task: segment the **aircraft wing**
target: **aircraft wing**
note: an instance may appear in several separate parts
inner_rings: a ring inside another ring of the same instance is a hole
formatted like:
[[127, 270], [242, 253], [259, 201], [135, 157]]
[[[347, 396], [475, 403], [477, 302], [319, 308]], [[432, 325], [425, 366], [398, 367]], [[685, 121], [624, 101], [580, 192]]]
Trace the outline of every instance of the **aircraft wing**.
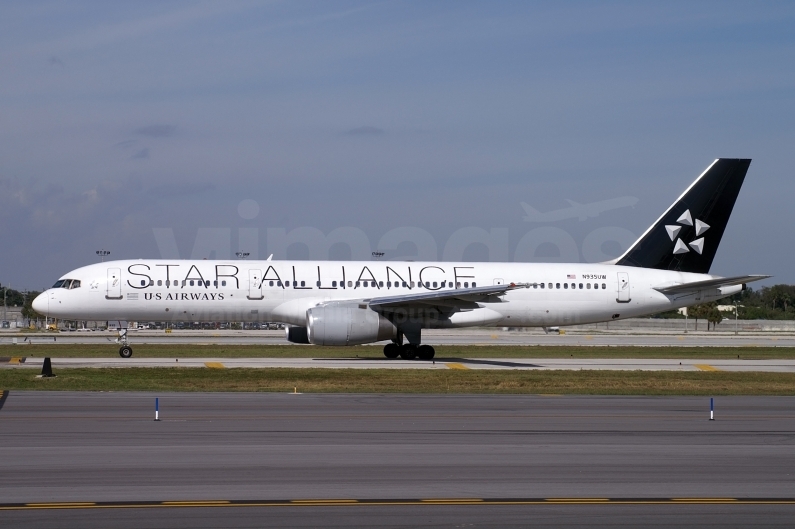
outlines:
[[680, 294], [684, 293], [695, 292], [699, 290], [717, 288], [728, 286], [733, 286], [772, 277], [768, 275], [747, 275], [724, 278], [719, 278], [680, 284], [664, 285], [652, 288], [664, 294]]
[[509, 291], [522, 288], [527, 288], [531, 285], [524, 283], [510, 283], [508, 284], [458, 289], [443, 289], [431, 292], [411, 293], [403, 295], [364, 299], [373, 310], [388, 312], [393, 309], [402, 309], [410, 307], [426, 307], [430, 306], [456, 308], [477, 308], [477, 302], [499, 302], [494, 297], [502, 296]]

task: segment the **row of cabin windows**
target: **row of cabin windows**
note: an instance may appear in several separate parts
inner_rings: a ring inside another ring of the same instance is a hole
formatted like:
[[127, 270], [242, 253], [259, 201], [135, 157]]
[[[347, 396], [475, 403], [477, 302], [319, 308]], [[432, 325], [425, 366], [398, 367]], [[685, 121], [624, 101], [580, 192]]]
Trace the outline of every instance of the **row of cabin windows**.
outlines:
[[56, 288], [73, 289], [80, 288], [81, 284], [80, 280], [65, 279], [63, 280], [59, 280], [54, 284], [52, 288]]
[[[62, 280], [57, 282], [53, 288], [77, 288], [81, 285], [79, 280]], [[209, 280], [205, 281], [197, 280], [181, 280], [181, 286], [200, 286], [209, 287], [211, 283]], [[347, 281], [347, 287], [354, 287], [354, 282], [356, 287], [376, 287], [376, 281]], [[393, 282], [387, 281], [385, 285], [389, 288], [396, 288], [401, 286], [404, 288], [415, 288], [415, 282]], [[176, 287], [180, 286], [180, 281], [158, 280], [156, 286]], [[416, 287], [439, 288], [439, 282], [417, 282]], [[291, 281], [269, 281], [268, 286], [280, 286], [291, 287]], [[453, 282], [441, 281], [441, 288], [453, 288]], [[147, 280], [141, 280], [139, 284], [143, 287], [147, 286]], [[332, 287], [338, 287], [338, 281], [331, 281]], [[227, 280], [221, 280], [221, 286], [225, 287], [227, 284]], [[384, 288], [384, 281], [379, 281], [378, 287]], [[463, 282], [463, 288], [469, 288], [469, 282]], [[150, 280], [148, 284], [151, 286], [155, 286], [155, 280]], [[306, 282], [300, 280], [300, 286], [305, 288]], [[212, 282], [213, 287], [218, 287], [218, 280]], [[457, 282], [455, 288], [461, 288], [462, 282]], [[339, 287], [345, 288], [344, 282], [340, 281]], [[299, 282], [294, 280], [293, 286], [297, 287]], [[315, 286], [320, 287], [322, 282], [318, 281]], [[472, 282], [472, 288], [476, 287], [476, 282]]]
[[[441, 283], [437, 282], [417, 282], [416, 287], [435, 288], [461, 288], [462, 283], [458, 282], [455, 287], [453, 286], [453, 282], [442, 281]], [[375, 282], [377, 281], [347, 281], [347, 287], [377, 287], [382, 288], [386, 285], [383, 281]], [[415, 283], [416, 282], [396, 282], [387, 281], [386, 288], [396, 288], [400, 287], [407, 288], [415, 288]], [[269, 281], [267, 285], [271, 287], [280, 286], [291, 287], [290, 281]], [[345, 288], [345, 282], [341, 281], [331, 281], [331, 288], [337, 288], [335, 287]], [[463, 288], [469, 288], [469, 282], [463, 282]], [[323, 282], [317, 281], [315, 286], [321, 287]], [[305, 281], [300, 281], [300, 286], [305, 288]], [[298, 282], [293, 281], [293, 286], [298, 286]], [[476, 287], [476, 282], [472, 282], [472, 288]]]
[[[181, 287], [190, 286], [200, 286], [209, 287], [211, 283], [209, 280], [205, 281], [199, 280], [181, 280]], [[176, 287], [180, 287], [180, 281], [176, 280], [172, 281], [168, 280], [157, 280], [157, 286]], [[147, 280], [141, 280], [140, 283], [142, 287], [147, 286]], [[220, 286], [225, 287], [227, 284], [227, 280], [221, 280]], [[219, 283], [217, 280], [212, 282], [213, 287], [219, 287]], [[155, 284], [154, 280], [150, 280], [148, 283], [149, 286], [154, 286]]]
[[[582, 283], [577, 284], [575, 283], [563, 283], [562, 289], [566, 289], [570, 288], [573, 289], [577, 289], [579, 285], [579, 290], [580, 289], [592, 289], [591, 283], [586, 283], [585, 285]], [[542, 283], [534, 283], [532, 288], [539, 288], [544, 289], [546, 284]], [[554, 286], [555, 289], [561, 289], [561, 283], [555, 283]], [[594, 283], [593, 286], [594, 289], [598, 289], [600, 288], [598, 283]], [[553, 290], [553, 283], [548, 283], [548, 288]], [[606, 283], [601, 283], [601, 289], [606, 289]]]

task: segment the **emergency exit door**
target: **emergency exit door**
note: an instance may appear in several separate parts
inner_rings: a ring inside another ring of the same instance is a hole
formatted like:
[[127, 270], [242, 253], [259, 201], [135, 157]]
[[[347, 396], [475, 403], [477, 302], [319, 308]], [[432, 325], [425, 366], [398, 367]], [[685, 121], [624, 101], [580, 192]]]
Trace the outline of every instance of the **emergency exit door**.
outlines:
[[616, 301], [620, 303], [626, 303], [631, 300], [630, 291], [630, 284], [629, 280], [628, 273], [622, 272], [617, 273], [618, 278], [617, 291], [617, 296]]
[[248, 299], [253, 300], [259, 300], [263, 299], [262, 290], [262, 271], [257, 269], [249, 270], [249, 288]]
[[122, 299], [121, 288], [121, 272], [119, 268], [108, 268], [107, 272], [106, 299]]

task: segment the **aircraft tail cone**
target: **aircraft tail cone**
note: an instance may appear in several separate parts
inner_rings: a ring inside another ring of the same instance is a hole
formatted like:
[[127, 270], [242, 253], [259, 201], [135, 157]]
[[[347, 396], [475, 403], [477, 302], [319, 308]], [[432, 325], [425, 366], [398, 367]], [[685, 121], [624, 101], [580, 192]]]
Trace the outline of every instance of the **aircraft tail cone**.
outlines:
[[57, 376], [53, 374], [52, 368], [51, 361], [50, 357], [45, 357], [41, 373], [41, 377], [46, 378], [53, 377]]

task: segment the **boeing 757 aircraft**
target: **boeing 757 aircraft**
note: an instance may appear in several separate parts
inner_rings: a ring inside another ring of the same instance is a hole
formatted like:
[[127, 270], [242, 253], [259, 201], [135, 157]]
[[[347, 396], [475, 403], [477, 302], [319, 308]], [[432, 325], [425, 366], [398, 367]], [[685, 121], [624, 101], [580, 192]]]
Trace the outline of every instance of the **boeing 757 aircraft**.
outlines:
[[747, 159], [719, 159], [714, 161], [623, 255], [613, 261], [597, 264], [454, 262], [422, 262], [139, 260], [92, 264], [67, 273], [33, 301], [33, 308], [45, 316], [79, 320], [109, 320], [122, 322], [119, 332], [120, 356], [132, 357], [124, 321], [212, 322], [216, 321], [285, 322], [287, 341], [329, 346], [344, 346], [385, 341], [384, 354], [389, 358], [432, 359], [434, 348], [422, 342], [422, 329], [482, 326], [541, 327], [600, 322], [642, 316], [719, 299], [743, 290], [746, 283], [770, 276], [717, 277], [708, 273], [751, 161]]

